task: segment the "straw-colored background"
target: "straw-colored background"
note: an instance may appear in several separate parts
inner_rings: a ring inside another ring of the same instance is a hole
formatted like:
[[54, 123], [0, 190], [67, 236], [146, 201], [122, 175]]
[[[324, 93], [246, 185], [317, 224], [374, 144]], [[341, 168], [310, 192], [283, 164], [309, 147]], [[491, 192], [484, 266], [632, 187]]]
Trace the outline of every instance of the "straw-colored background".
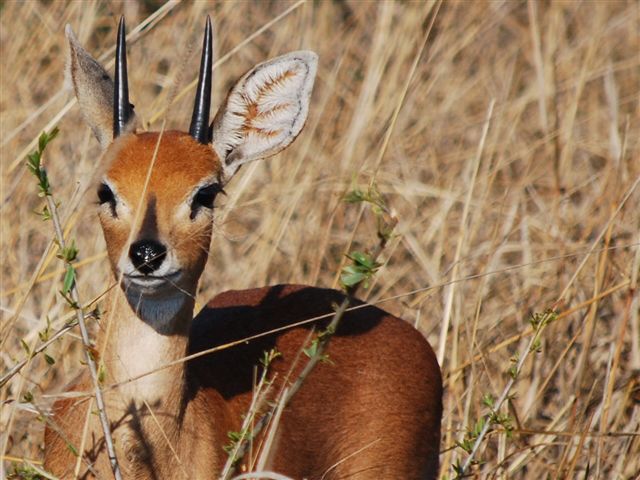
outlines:
[[[374, 226], [367, 213], [358, 221], [359, 208], [340, 201], [354, 181], [365, 186], [374, 178], [399, 218], [399, 235], [384, 254], [387, 261], [366, 297], [373, 302], [395, 297], [380, 305], [418, 325], [443, 357], [446, 395], [441, 449], [442, 475], [452, 475], [451, 464], [467, 457], [455, 444], [486, 410], [481, 397], [503, 393], [511, 358], [529, 341], [528, 315], [556, 306], [562, 316], [542, 334], [541, 352], [528, 357], [504, 412], [513, 417], [514, 433], [508, 438], [500, 426], [487, 437], [477, 458], [486, 462], [475, 470], [482, 478], [631, 478], [640, 471], [640, 327], [637, 283], [640, 234], [640, 38], [640, 3], [634, 0], [590, 2], [446, 2], [438, 9], [432, 2], [191, 2], [164, 5], [146, 29], [129, 42], [130, 91], [145, 129], [188, 128], [192, 99], [205, 13], [214, 17], [217, 58], [214, 109], [233, 81], [255, 63], [291, 50], [310, 48], [321, 56], [309, 120], [301, 136], [284, 155], [242, 169], [219, 203], [215, 238], [198, 301], [223, 290], [284, 282], [334, 286], [342, 256], [348, 248], [363, 248], [375, 242]], [[161, 6], [160, 2], [32, 2], [4, 1], [0, 6], [2, 191], [1, 196], [2, 307], [1, 373], [25, 356], [19, 340], [35, 346], [48, 317], [56, 330], [70, 314], [59, 294], [62, 265], [51, 255], [42, 260], [53, 229], [33, 212], [41, 207], [34, 179], [25, 171], [24, 156], [41, 130], [56, 123], [61, 131], [44, 158], [68, 233], [80, 246], [79, 286], [85, 302], [102, 293], [110, 281], [103, 240], [95, 218], [94, 171], [100, 167], [97, 143], [83, 122], [64, 81], [65, 46], [64, 25], [69, 22], [86, 48], [111, 66], [117, 16], [125, 13], [130, 32]], [[12, 469], [9, 458], [41, 460], [43, 425], [28, 405], [18, 402], [26, 391], [43, 410], [81, 368], [79, 339], [71, 332], [46, 351], [57, 361], [51, 368], [39, 355], [1, 391], [0, 427], [5, 467]], [[484, 143], [481, 135], [491, 103], [495, 102]], [[433, 15], [437, 16], [424, 50], [420, 51]], [[42, 275], [30, 289], [30, 281], [42, 261]]]

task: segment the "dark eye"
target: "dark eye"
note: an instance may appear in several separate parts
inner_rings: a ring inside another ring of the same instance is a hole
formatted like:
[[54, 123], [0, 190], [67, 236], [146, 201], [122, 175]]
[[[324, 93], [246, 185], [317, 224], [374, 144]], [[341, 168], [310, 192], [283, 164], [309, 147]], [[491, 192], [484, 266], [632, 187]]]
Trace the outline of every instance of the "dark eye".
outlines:
[[114, 193], [108, 185], [102, 182], [98, 188], [97, 193], [100, 205], [102, 205], [109, 202], [111, 209], [112, 213], [114, 216], [116, 215], [115, 210], [116, 202]]
[[218, 193], [222, 191], [222, 189], [219, 184], [210, 184], [199, 189], [195, 195], [193, 200], [192, 205], [191, 219], [195, 218], [195, 216], [201, 207], [212, 209], [214, 201]]

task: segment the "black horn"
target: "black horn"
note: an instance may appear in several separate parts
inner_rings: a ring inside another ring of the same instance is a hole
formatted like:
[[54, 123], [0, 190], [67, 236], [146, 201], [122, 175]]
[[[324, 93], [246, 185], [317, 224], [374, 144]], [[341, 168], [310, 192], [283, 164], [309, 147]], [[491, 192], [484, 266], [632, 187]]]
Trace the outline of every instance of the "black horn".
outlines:
[[118, 28], [116, 51], [114, 94], [113, 136], [115, 138], [124, 132], [126, 126], [132, 115], [132, 107], [129, 101], [126, 53], [126, 45], [125, 24], [124, 17], [121, 17]]
[[192, 137], [200, 143], [205, 144], [209, 143], [209, 121], [211, 98], [212, 72], [212, 30], [210, 17], [207, 16], [204, 39], [203, 43], [200, 70], [193, 113], [189, 132]]

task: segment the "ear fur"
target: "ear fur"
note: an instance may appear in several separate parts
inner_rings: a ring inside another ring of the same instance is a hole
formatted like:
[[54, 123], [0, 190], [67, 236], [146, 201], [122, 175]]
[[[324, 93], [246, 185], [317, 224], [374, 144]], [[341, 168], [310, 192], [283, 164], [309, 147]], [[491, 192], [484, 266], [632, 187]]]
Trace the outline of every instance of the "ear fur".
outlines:
[[103, 149], [111, 143], [113, 138], [113, 115], [114, 85], [112, 79], [104, 69], [79, 43], [70, 25], [66, 25], [65, 32], [69, 45], [69, 53], [67, 67], [67, 74], [73, 85], [74, 91], [83, 115]]
[[244, 75], [230, 91], [225, 102], [220, 108], [212, 124], [212, 145], [222, 162], [225, 181], [228, 181], [241, 165], [255, 160], [272, 156], [287, 147], [299, 134], [307, 118], [311, 94], [317, 69], [318, 56], [312, 51], [297, 51], [276, 58], [258, 65]]

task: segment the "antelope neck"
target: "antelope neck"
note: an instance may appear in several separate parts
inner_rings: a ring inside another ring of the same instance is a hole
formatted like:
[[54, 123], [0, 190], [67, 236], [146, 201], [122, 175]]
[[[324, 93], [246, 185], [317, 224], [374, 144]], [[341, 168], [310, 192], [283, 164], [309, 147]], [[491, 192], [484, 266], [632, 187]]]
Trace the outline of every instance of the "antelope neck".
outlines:
[[[188, 346], [188, 335], [193, 313], [194, 301], [190, 298], [142, 299], [138, 306], [128, 298], [121, 288], [115, 288], [107, 301], [106, 306], [112, 312], [107, 312], [110, 328], [103, 328], [98, 344], [101, 348], [109, 380], [117, 384], [158, 369], [158, 371], [123, 385], [114, 392], [114, 397], [124, 401], [129, 409], [132, 403], [140, 407], [144, 399], [151, 405], [159, 402], [165, 404], [173, 399], [179, 402], [183, 393], [185, 378], [185, 363], [179, 363], [174, 367], [163, 368], [166, 364], [185, 357]], [[161, 320], [161, 328], [148, 317], [155, 311]], [[109, 339], [105, 333], [110, 330]]]

